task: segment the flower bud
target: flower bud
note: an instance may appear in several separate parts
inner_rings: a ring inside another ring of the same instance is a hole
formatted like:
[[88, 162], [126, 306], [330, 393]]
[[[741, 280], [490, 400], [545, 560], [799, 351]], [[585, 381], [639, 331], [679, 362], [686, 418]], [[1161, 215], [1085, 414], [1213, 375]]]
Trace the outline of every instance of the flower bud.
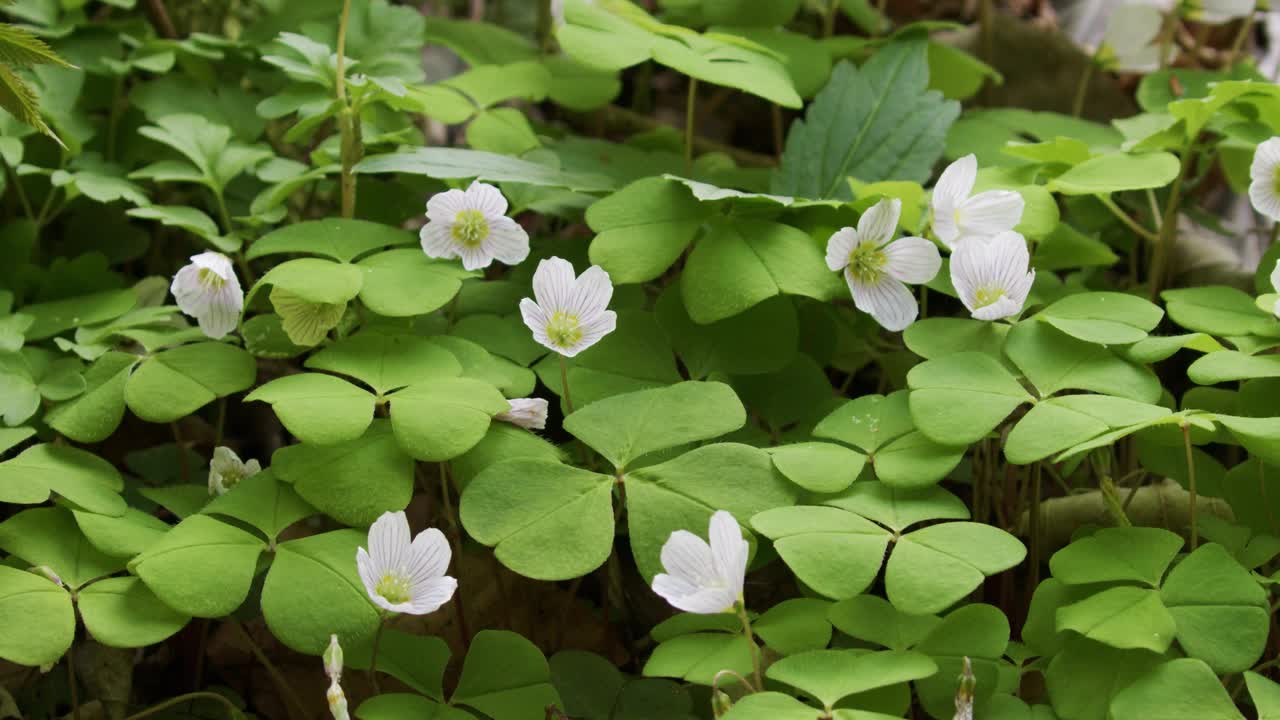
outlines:
[[974, 694], [976, 686], [976, 678], [973, 672], [970, 659], [966, 655], [963, 659], [962, 673], [959, 677], [959, 685], [955, 697], [955, 711], [954, 720], [973, 720], [973, 712]]
[[344, 664], [343, 651], [340, 645], [336, 634], [331, 634], [329, 644], [322, 656], [326, 675], [328, 676], [333, 683], [337, 683], [341, 678], [342, 671]]
[[331, 684], [326, 694], [329, 708], [334, 720], [350, 720], [345, 695], [339, 683], [335, 680]]

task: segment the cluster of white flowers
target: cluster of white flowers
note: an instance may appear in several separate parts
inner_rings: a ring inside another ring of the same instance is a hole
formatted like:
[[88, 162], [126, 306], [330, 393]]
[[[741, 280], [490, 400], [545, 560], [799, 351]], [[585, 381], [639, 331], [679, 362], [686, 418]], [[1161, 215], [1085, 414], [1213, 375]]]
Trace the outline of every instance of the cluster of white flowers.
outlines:
[[[931, 209], [933, 234], [952, 252], [950, 270], [952, 284], [975, 319], [995, 320], [1016, 315], [1022, 310], [1034, 279], [1025, 239], [1013, 230], [1021, 221], [1025, 202], [1017, 191], [996, 190], [973, 194], [977, 173], [977, 160], [973, 154], [960, 158], [945, 169], [933, 191]], [[937, 245], [921, 237], [895, 238], [902, 205], [899, 199], [885, 199], [870, 208], [860, 217], [856, 228], [844, 227], [828, 240], [826, 260], [831, 271], [843, 271], [856, 307], [872, 316], [883, 328], [896, 332], [907, 328], [918, 316], [917, 300], [906, 284], [928, 284], [942, 267]]]

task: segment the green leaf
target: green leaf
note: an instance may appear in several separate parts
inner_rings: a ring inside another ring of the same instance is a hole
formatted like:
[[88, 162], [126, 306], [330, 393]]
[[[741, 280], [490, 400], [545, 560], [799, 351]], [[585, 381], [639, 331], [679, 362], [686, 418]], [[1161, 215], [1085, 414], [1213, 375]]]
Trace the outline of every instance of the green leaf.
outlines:
[[719, 443], [701, 447], [663, 463], [628, 472], [623, 479], [627, 492], [628, 526], [631, 548], [640, 573], [648, 580], [661, 571], [660, 555], [662, 547], [675, 530], [698, 530], [707, 527], [713, 512], [725, 509], [741, 522], [766, 509], [794, 504], [796, 489], [775, 473], [767, 453], [751, 446], [732, 443]]
[[[696, 684], [710, 686], [718, 673], [724, 670], [731, 670], [744, 677], [752, 673], [752, 650], [746, 639], [740, 634], [715, 632], [684, 634], [661, 643], [656, 647], [644, 665], [643, 674], [648, 677], [666, 677], [679, 678]], [[727, 678], [720, 681], [725, 687], [733, 684], [732, 679]]]
[[138, 304], [139, 296], [132, 288], [106, 291], [46, 302], [26, 305], [21, 308], [22, 313], [35, 318], [25, 334], [28, 342], [46, 339], [60, 334], [69, 329], [102, 323], [119, 317], [133, 309]]
[[[415, 690], [435, 700], [444, 702], [444, 674], [449, 663], [451, 651], [447, 643], [440, 637], [412, 634], [392, 628], [384, 628], [378, 649], [377, 668], [379, 672], [391, 675]], [[369, 668], [372, 643], [355, 645], [346, 651], [345, 659], [347, 667], [365, 669]]]
[[1108, 348], [1076, 339], [1044, 323], [1023, 320], [1013, 328], [1006, 339], [1005, 352], [1008, 357], [1037, 389], [1041, 397], [1047, 397], [1067, 389], [1076, 389], [1123, 397], [1146, 403], [1156, 403], [1162, 392], [1159, 381], [1149, 369], [1130, 363]]
[[559, 695], [550, 683], [551, 673], [546, 660], [536, 646], [516, 633], [496, 630], [482, 630], [474, 637], [463, 665], [461, 677], [451, 699], [451, 704], [471, 707], [499, 720], [544, 720], [547, 706], [561, 706]]
[[74, 440], [86, 443], [102, 442], [116, 430], [123, 418], [125, 407], [124, 391], [131, 372], [138, 360], [134, 355], [112, 351], [102, 355], [84, 374], [87, 389], [77, 397], [55, 407], [46, 413], [45, 420], [52, 428]]
[[1280, 717], [1280, 685], [1254, 672], [1245, 672], [1244, 677], [1252, 700], [1259, 713], [1259, 720], [1275, 720]]
[[427, 314], [444, 306], [457, 295], [462, 286], [462, 280], [472, 274], [463, 270], [454, 262], [435, 261], [415, 247], [390, 250], [363, 258], [356, 265], [364, 274], [363, 286], [360, 291], [360, 299], [371, 311], [389, 317], [410, 317]]
[[1280, 418], [1248, 418], [1217, 414], [1213, 418], [1227, 428], [1237, 441], [1252, 453], [1269, 463], [1280, 463]]
[[126, 648], [143, 647], [161, 642], [183, 628], [191, 618], [170, 608], [158, 599], [138, 578], [132, 577], [109, 578], [93, 584], [78, 593], [77, 604], [86, 627], [95, 640], [109, 647]]
[[1060, 608], [1057, 614], [1057, 629], [1062, 630], [1073, 630], [1093, 640], [1121, 649], [1143, 648], [1158, 653], [1164, 653], [1172, 642], [1176, 627], [1174, 619], [1161, 601], [1160, 593], [1155, 590], [1124, 586], [1107, 589], [1079, 602]]
[[825, 648], [830, 642], [832, 634], [831, 623], [826, 619], [832, 603], [812, 598], [792, 598], [775, 605], [753, 622], [753, 632], [764, 640], [768, 647], [783, 655], [791, 655], [796, 653]]
[[[343, 443], [325, 446], [302, 444], [282, 448], [273, 455], [271, 471], [284, 482], [291, 484], [301, 498], [321, 511], [348, 525], [367, 526], [384, 513], [404, 509], [412, 498], [414, 483], [414, 461], [400, 447], [387, 420], [379, 419], [373, 422], [363, 435]], [[297, 507], [290, 502], [284, 507]]]
[[942, 620], [934, 615], [913, 615], [902, 612], [887, 601], [875, 595], [859, 595], [839, 602], [831, 606], [828, 616], [832, 624], [842, 632], [855, 638], [894, 650], [906, 650], [916, 645], [933, 631]]
[[451, 459], [469, 450], [485, 436], [493, 416], [509, 410], [509, 404], [499, 391], [487, 383], [467, 378], [442, 378], [417, 383], [393, 394], [390, 401], [391, 425], [401, 447], [411, 456], [419, 460], [437, 462]]
[[0, 501], [24, 504], [38, 504], [48, 499], [51, 493], [56, 493], [81, 509], [105, 515], [116, 516], [123, 514], [127, 506], [118, 493], [123, 489], [123, 482], [119, 474], [111, 464], [86, 451], [62, 445], [41, 444], [26, 449], [16, 457], [0, 464]]
[[398, 173], [422, 175], [443, 180], [459, 180], [471, 178], [493, 182], [513, 182], [545, 187], [554, 187], [586, 192], [611, 191], [616, 185], [609, 177], [594, 174], [566, 172], [553, 167], [517, 158], [480, 151], [455, 148], [419, 148], [412, 151], [369, 156], [354, 166], [357, 173]]
[[382, 224], [360, 220], [336, 218], [329, 218], [291, 224], [268, 233], [254, 242], [246, 253], [246, 258], [250, 260], [276, 254], [303, 254], [320, 256], [342, 263], [349, 263], [378, 249], [414, 245], [417, 241], [412, 233]]
[[1280, 356], [1272, 355], [1252, 355], [1235, 351], [1223, 350], [1207, 353], [1191, 364], [1187, 370], [1187, 377], [1199, 385], [1212, 385], [1220, 383], [1260, 378], [1280, 377]]
[[866, 461], [866, 456], [833, 443], [808, 442], [781, 446], [768, 449], [776, 469], [790, 480], [806, 490], [819, 493], [833, 493], [843, 491], [856, 480]]
[[1179, 325], [1194, 332], [1202, 332], [1217, 337], [1253, 335], [1277, 336], [1276, 319], [1260, 310], [1251, 297], [1238, 289], [1224, 286], [1206, 286], [1163, 291], [1161, 296], [1165, 301], [1169, 318]]
[[[658, 319], [689, 372], [691, 378], [704, 379], [717, 371], [733, 375], [762, 374], [781, 370], [795, 358], [799, 332], [797, 314], [791, 299], [780, 296], [766, 300], [739, 314], [711, 324], [699, 325], [690, 318], [684, 303], [679, 283], [672, 283], [659, 298], [657, 308]], [[768, 328], [768, 332], [760, 332], [760, 328]]]
[[525, 576], [545, 580], [560, 580], [583, 576], [603, 564], [612, 549], [614, 529], [611, 477], [572, 467], [556, 461], [540, 459], [510, 459], [489, 466], [472, 479], [463, 493], [459, 510], [462, 522], [469, 535], [482, 544], [495, 547], [495, 555], [504, 565]]
[[[273, 540], [284, 530], [299, 520], [316, 514], [316, 509], [300, 498], [293, 488], [277, 480], [273, 469], [269, 468], [239, 482], [224, 494], [214, 498], [201, 512], [236, 518], [262, 531], [268, 539]], [[362, 478], [368, 483], [369, 470], [366, 465]]]
[[472, 479], [489, 467], [501, 461], [521, 458], [560, 461], [566, 457], [559, 448], [536, 434], [512, 424], [500, 422], [492, 423], [484, 439], [466, 453], [451, 461], [453, 480], [463, 492], [468, 487]]
[[1185, 658], [1170, 661], [1158, 666], [1116, 695], [1111, 704], [1111, 714], [1114, 720], [1144, 720], [1154, 717], [1170, 720], [1243, 720], [1243, 717], [1213, 671], [1204, 663], [1196, 659]]
[[76, 510], [72, 512], [80, 529], [96, 549], [112, 557], [131, 558], [143, 552], [167, 532], [170, 526], [152, 515], [131, 507], [120, 517], [113, 517]]
[[274, 286], [274, 291], [284, 291], [309, 303], [324, 304], [345, 304], [359, 293], [363, 284], [363, 274], [357, 266], [313, 258], [299, 258], [276, 265], [256, 283], [246, 296], [245, 304], [249, 305], [260, 288], [269, 285]]
[[1032, 258], [1032, 266], [1045, 271], [1056, 271], [1070, 268], [1085, 267], [1109, 267], [1118, 261], [1119, 257], [1109, 245], [1093, 236], [1084, 234], [1066, 223], [1059, 223], [1054, 230], [1047, 235], [1036, 245]]
[[995, 428], [1015, 409], [1032, 398], [1017, 381], [998, 361], [983, 353], [965, 352], [926, 362], [911, 369], [906, 378], [911, 389], [909, 400], [912, 419], [921, 432], [936, 442], [954, 445], [966, 445], [980, 440]]
[[912, 614], [928, 614], [941, 611], [961, 600], [981, 584], [985, 577], [1002, 572], [1022, 562], [1026, 555], [1026, 548], [1015, 537], [995, 527], [978, 523], [957, 522], [936, 525], [909, 533], [898, 539], [886, 566], [885, 581], [888, 598], [895, 607]]
[[795, 122], [789, 132], [782, 161], [771, 182], [771, 192], [798, 197], [852, 199], [852, 192], [846, 180], [849, 176], [865, 182], [892, 180], [926, 181], [943, 150], [947, 130], [959, 115], [959, 103], [945, 100], [940, 93], [928, 90], [927, 42], [917, 40], [891, 43], [877, 51], [860, 69], [845, 61], [836, 66], [826, 87], [818, 94], [802, 121]]
[[715, 219], [687, 258], [681, 278], [681, 292], [689, 315], [697, 324], [708, 324], [734, 316], [778, 294], [801, 295], [828, 301], [846, 291], [838, 275], [829, 271], [817, 246], [807, 234], [791, 226], [770, 222]]
[[470, 720], [473, 716], [464, 711], [441, 704], [424, 697], [408, 693], [386, 693], [373, 696], [362, 702], [355, 711], [355, 716], [360, 720], [405, 720], [411, 718], [415, 720]]
[[1164, 152], [1137, 155], [1117, 152], [1098, 156], [1072, 167], [1049, 183], [1048, 190], [1064, 195], [1097, 195], [1123, 191], [1160, 188], [1172, 182], [1179, 173], [1180, 163], [1177, 156]]
[[5, 566], [0, 566], [0, 626], [7, 630], [0, 634], [0, 658], [21, 665], [36, 667], [52, 664], [59, 660], [70, 647], [75, 635], [76, 618], [70, 595], [62, 588], [43, 576]]
[[[1112, 698], [1161, 661], [1161, 657], [1147, 650], [1120, 650], [1080, 637], [1070, 639], [1061, 652], [1054, 656], [1044, 674], [1049, 697], [1058, 716], [1083, 720], [1112, 720], [1110, 709]], [[1147, 714], [1139, 714], [1130, 719], [1149, 718]]]
[[929, 520], [950, 519], [969, 519], [968, 507], [959, 498], [940, 487], [905, 489], [895, 488], [879, 482], [864, 481], [856, 483], [846, 492], [838, 496], [825, 498], [824, 504], [844, 509], [874, 521], [897, 533], [912, 525]]
[[[812, 720], [819, 711], [789, 695], [776, 692], [759, 692], [743, 696], [740, 700], [736, 701], [727, 713], [723, 716], [724, 720]], [[836, 711], [832, 717], [836, 720], [893, 720], [898, 716], [855, 710], [842, 709]]]
[[586, 221], [597, 234], [590, 246], [590, 262], [602, 266], [616, 284], [647, 282], [659, 276], [671, 266], [693, 239], [700, 227], [711, 215], [711, 208], [690, 196], [688, 192], [677, 184], [658, 177], [650, 177], [635, 182], [593, 204], [586, 213]]
[[967, 318], [933, 317], [916, 321], [903, 332], [903, 339], [908, 349], [927, 360], [940, 359], [947, 355], [962, 352], [982, 352], [998, 358], [1007, 330], [1002, 324], [975, 320]]
[[124, 398], [130, 409], [141, 418], [150, 422], [172, 422], [188, 415], [216, 399], [248, 389], [256, 380], [257, 364], [252, 355], [237, 346], [216, 342], [205, 342], [173, 348], [147, 358], [136, 368], [125, 386]]
[[606, 457], [619, 471], [625, 468], [634, 460], [649, 453], [717, 437], [742, 427], [746, 420], [745, 410], [730, 386], [714, 382], [684, 382], [667, 387], [624, 394], [601, 400], [575, 412], [565, 419], [563, 428]]
[[624, 677], [617, 667], [609, 660], [593, 653], [579, 650], [561, 650], [549, 659], [552, 682], [562, 698], [565, 711], [570, 717], [611, 719], [620, 692], [624, 684]]
[[1089, 292], [1070, 295], [1048, 306], [1036, 316], [1067, 334], [1084, 341], [1104, 345], [1132, 344], [1143, 339], [1163, 320], [1164, 312], [1152, 303], [1132, 295], [1113, 292]]
[[194, 515], [184, 520], [129, 564], [131, 568], [165, 605], [187, 615], [210, 618], [228, 615], [244, 602], [256, 570], [258, 556], [265, 547], [265, 543], [249, 533], [203, 515]]
[[969, 658], [977, 681], [975, 704], [980, 712], [989, 697], [995, 694], [998, 684], [1002, 684], [1003, 658], [1009, 648], [1010, 627], [1004, 613], [992, 605], [980, 604], [969, 604], [952, 611], [915, 647], [916, 651], [928, 655], [939, 667], [937, 674], [914, 683], [921, 704], [932, 717], [945, 717], [953, 712], [957, 680], [962, 670], [964, 658]]
[[812, 506], [779, 507], [751, 517], [751, 526], [757, 531], [774, 541], [774, 548], [800, 581], [822, 595], [837, 599], [851, 598], [865, 591], [878, 575], [891, 535], [881, 527], [848, 511], [830, 507]]
[[1269, 630], [1269, 608], [1266, 593], [1243, 567], [1221, 545], [1210, 543], [1197, 548], [1171, 571], [1160, 591], [1162, 599], [1177, 624], [1178, 643], [1190, 657], [1202, 660], [1219, 675], [1245, 671], [1259, 661], [1264, 650]]
[[1168, 408], [1104, 395], [1068, 395], [1048, 399], [1037, 404], [1017, 423], [1007, 437], [1004, 450], [1007, 460], [1013, 464], [1022, 465], [1040, 460], [1114, 430], [1130, 426], [1145, 425], [1172, 414]]
[[365, 331], [335, 343], [309, 357], [305, 363], [305, 367], [346, 375], [360, 380], [381, 395], [432, 377], [454, 377], [461, 374], [462, 368], [453, 354], [425, 338], [410, 335], [388, 334], [371, 331]]
[[354, 646], [369, 642], [381, 621], [380, 613], [370, 600], [357, 572], [354, 560], [357, 550], [365, 541], [364, 533], [347, 529], [314, 535], [280, 544], [276, 549], [275, 557], [262, 589], [262, 609], [265, 620], [273, 635], [290, 648], [309, 655], [320, 655], [329, 644], [330, 633], [336, 634], [343, 645]]
[[815, 437], [834, 439], [859, 448], [872, 455], [883, 445], [912, 431], [915, 427], [909, 412], [907, 391], [898, 391], [886, 396], [876, 394], [863, 396], [846, 402], [818, 423], [813, 432]]
[[1154, 588], [1159, 586], [1165, 571], [1183, 544], [1182, 538], [1169, 531], [1157, 528], [1128, 527], [1124, 528], [1105, 528], [1075, 541], [1050, 557], [1050, 568], [1055, 578], [1069, 585], [1125, 581], [1142, 583]]
[[875, 453], [872, 458], [877, 478], [887, 486], [906, 488], [919, 488], [933, 485], [950, 474], [960, 463], [965, 453], [965, 447], [943, 445], [935, 442], [920, 432], [911, 432], [890, 442]]
[[365, 432], [373, 416], [375, 401], [374, 396], [350, 383], [332, 376], [315, 373], [304, 373], [282, 377], [260, 386], [245, 398], [246, 402], [261, 400], [271, 405], [285, 428], [303, 441], [319, 445], [333, 445], [353, 440]]
[[[236, 253], [240, 248], [240, 240], [234, 236], [223, 236], [212, 218], [202, 211], [192, 207], [151, 205], [130, 209], [126, 214], [132, 217], [155, 220], [168, 227], [176, 227], [187, 231], [207, 241], [209, 245], [224, 253]], [[83, 185], [82, 178], [79, 183]]]
[[936, 664], [926, 656], [915, 652], [892, 651], [870, 652], [851, 650], [820, 650], [785, 657], [768, 668], [768, 677], [797, 688], [813, 696], [829, 709], [842, 699], [854, 694], [932, 676], [938, 669]]
[[31, 566], [45, 566], [53, 570], [69, 588], [76, 589], [92, 580], [114, 573], [124, 568], [124, 560], [104, 554], [93, 547], [77, 526], [71, 511], [60, 507], [44, 507], [25, 510], [0, 523], [0, 549]]

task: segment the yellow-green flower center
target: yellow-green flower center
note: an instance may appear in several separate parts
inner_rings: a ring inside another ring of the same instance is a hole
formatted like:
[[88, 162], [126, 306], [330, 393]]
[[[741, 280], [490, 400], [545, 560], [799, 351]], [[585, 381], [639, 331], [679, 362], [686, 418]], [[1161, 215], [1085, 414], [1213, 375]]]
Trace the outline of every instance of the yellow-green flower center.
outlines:
[[583, 332], [577, 316], [560, 311], [555, 311], [547, 322], [546, 333], [549, 340], [558, 347], [568, 349], [577, 345], [583, 339]]
[[465, 247], [472, 248], [478, 247], [489, 234], [489, 225], [483, 213], [478, 210], [470, 209], [461, 211], [456, 215], [454, 223], [451, 229], [451, 233], [454, 240]]
[[1277, 165], [1273, 170], [1273, 189], [1276, 194], [1280, 196], [1280, 165]]
[[395, 573], [387, 572], [380, 580], [375, 588], [375, 593], [382, 597], [390, 603], [395, 604], [407, 603], [412, 599], [410, 582], [408, 578]]
[[850, 254], [848, 264], [848, 270], [855, 280], [865, 284], [873, 284], [878, 282], [883, 274], [883, 270], [888, 260], [884, 252], [878, 247], [871, 243], [862, 243], [855, 247]]
[[985, 286], [977, 289], [975, 293], [975, 302], [976, 308], [983, 308], [991, 305], [997, 302], [1006, 295], [1003, 288], [992, 286]]
[[201, 285], [205, 286], [212, 289], [221, 289], [226, 282], [225, 279], [209, 268], [201, 268], [198, 273], [198, 279]]

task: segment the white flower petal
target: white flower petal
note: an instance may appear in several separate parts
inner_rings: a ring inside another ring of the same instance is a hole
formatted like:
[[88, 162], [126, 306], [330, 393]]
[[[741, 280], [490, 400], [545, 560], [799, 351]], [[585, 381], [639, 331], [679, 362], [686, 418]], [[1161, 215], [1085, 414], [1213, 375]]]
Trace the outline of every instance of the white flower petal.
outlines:
[[[1029, 271], [1030, 258], [1025, 239], [1021, 234], [1007, 230], [990, 239], [975, 238], [960, 245], [951, 257], [951, 280], [962, 301], [976, 320], [993, 320], [1014, 315], [1021, 311], [1034, 281], [1034, 271]], [[999, 292], [999, 297], [980, 308], [979, 293], [984, 291], [990, 293]]]
[[208, 252], [191, 257], [191, 262], [176, 273], [170, 288], [181, 311], [196, 319], [202, 331], [210, 338], [219, 339], [236, 328], [243, 305], [243, 293], [230, 259], [218, 253]]
[[728, 588], [699, 588], [680, 578], [665, 574], [657, 574], [654, 579], [651, 589], [678, 610], [698, 614], [717, 614], [732, 608], [737, 599]]
[[358, 573], [369, 597], [376, 603], [377, 601], [376, 589], [380, 575], [374, 565], [373, 560], [364, 547], [358, 547], [356, 556], [357, 566]]
[[463, 190], [452, 189], [433, 196], [428, 200], [426, 214], [431, 221], [451, 225], [459, 212], [469, 208], [466, 194]]
[[858, 232], [850, 227], [845, 227], [835, 233], [829, 238], [826, 250], [826, 261], [829, 269], [835, 272], [843, 270], [848, 264], [850, 256], [858, 240]]
[[483, 245], [484, 249], [493, 257], [505, 264], [511, 266], [517, 265], [522, 262], [528, 257], [530, 250], [528, 233], [520, 225], [510, 218], [503, 216], [498, 216], [490, 219], [489, 224], [490, 233]]
[[709, 537], [712, 556], [721, 577], [728, 582], [728, 587], [736, 597], [742, 593], [749, 552], [749, 545], [743, 536], [738, 522], [729, 512], [721, 510], [713, 514], [709, 523]]
[[583, 334], [582, 339], [573, 347], [572, 351], [563, 350], [559, 351], [567, 357], [573, 357], [591, 347], [616, 329], [616, 320], [617, 316], [614, 311], [605, 311], [588, 322], [582, 325], [581, 329]]
[[498, 188], [480, 181], [473, 181], [466, 191], [466, 200], [468, 207], [481, 211], [491, 223], [494, 218], [504, 216], [508, 209], [508, 202]]
[[578, 317], [582, 322], [588, 322], [604, 312], [610, 302], [613, 292], [613, 287], [609, 274], [602, 268], [593, 264], [576, 279], [574, 290], [574, 298], [567, 310]]
[[411, 608], [405, 612], [413, 614], [422, 615], [434, 612], [447, 603], [453, 597], [457, 587], [457, 579], [447, 576], [441, 576], [428, 579], [414, 584], [412, 591], [413, 599], [410, 604]]
[[[207, 269], [216, 274], [225, 281], [229, 281], [235, 278], [234, 268], [231, 260], [224, 255], [210, 251], [190, 257], [191, 262], [199, 268]], [[238, 288], [238, 279], [236, 283]]]
[[456, 252], [461, 259], [464, 269], [469, 271], [482, 269], [489, 266], [492, 262], [494, 258], [482, 247], [469, 247], [459, 244], [456, 248]]
[[859, 218], [857, 233], [859, 243], [866, 242], [873, 242], [877, 245], [882, 245], [893, 239], [901, 213], [901, 201], [896, 198], [886, 198], [878, 202], [870, 208]]
[[1280, 137], [1274, 137], [1259, 144], [1255, 152], [1250, 171], [1251, 181], [1249, 193], [1254, 208], [1263, 215], [1273, 220], [1280, 220], [1280, 193], [1278, 189], [1280, 178]]
[[552, 257], [540, 261], [533, 278], [533, 289], [537, 304], [548, 313], [566, 309], [571, 301], [576, 279], [572, 265], [567, 260], [557, 257]]
[[846, 272], [846, 280], [850, 287], [857, 308], [871, 315], [882, 327], [893, 332], [900, 332], [913, 323], [918, 314], [918, 306], [914, 295], [903, 283], [891, 277], [884, 277], [879, 282], [871, 284], [860, 283]]
[[433, 528], [428, 528], [415, 537], [410, 547], [408, 568], [408, 574], [414, 583], [424, 582], [431, 579], [445, 576], [450, 563], [452, 554], [450, 544], [440, 530]]
[[905, 237], [891, 243], [882, 250], [888, 259], [884, 270], [890, 276], [905, 283], [922, 284], [929, 282], [940, 271], [942, 259], [936, 245], [929, 241], [918, 237]]
[[517, 398], [508, 400], [510, 410], [496, 415], [495, 419], [513, 424], [528, 429], [545, 429], [548, 412], [548, 401], [543, 398]]
[[944, 244], [950, 245], [958, 237], [953, 214], [970, 195], [976, 180], [977, 166], [976, 155], [970, 154], [953, 161], [943, 172], [933, 190], [931, 204], [934, 217], [933, 226], [934, 232]]
[[524, 323], [532, 332], [537, 342], [553, 350], [546, 335], [546, 328], [549, 317], [538, 304], [529, 298], [524, 298], [519, 302], [519, 307]]
[[992, 190], [975, 195], [962, 203], [958, 210], [958, 223], [962, 239], [971, 236], [989, 237], [1001, 232], [1013, 229], [1020, 223], [1025, 203], [1020, 193], [1006, 190]]
[[673, 532], [661, 549], [660, 560], [667, 573], [684, 580], [699, 588], [714, 586], [719, 586], [721, 579], [717, 571], [711, 548], [706, 541], [694, 534], [685, 530], [678, 530]]
[[411, 534], [406, 515], [403, 511], [385, 512], [371, 525], [368, 538], [370, 556], [373, 562], [373, 568], [379, 575], [391, 570], [397, 570], [404, 567], [406, 554], [411, 542]]
[[457, 250], [457, 245], [452, 236], [451, 224], [438, 221], [430, 221], [419, 230], [420, 243], [424, 253], [430, 258], [447, 260], [458, 257]]

